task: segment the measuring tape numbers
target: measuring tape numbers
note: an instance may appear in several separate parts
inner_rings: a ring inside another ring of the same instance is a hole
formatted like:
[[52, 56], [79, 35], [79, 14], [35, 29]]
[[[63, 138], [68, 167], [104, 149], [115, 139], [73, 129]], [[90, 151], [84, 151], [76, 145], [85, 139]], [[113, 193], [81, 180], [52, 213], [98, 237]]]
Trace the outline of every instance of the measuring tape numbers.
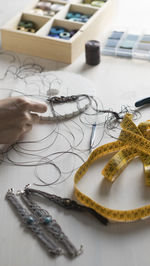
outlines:
[[76, 197], [80, 203], [93, 209], [98, 213], [110, 220], [121, 222], [129, 222], [139, 220], [150, 216], [150, 204], [145, 206], [134, 209], [128, 210], [116, 210], [105, 207], [96, 202], [92, 199], [80, 191], [77, 186], [78, 183], [88, 170], [89, 167], [97, 160], [109, 154], [116, 153], [107, 163], [102, 171], [103, 176], [111, 182], [113, 182], [130, 162], [135, 158], [139, 157], [143, 164], [145, 176], [145, 182], [147, 186], [150, 186], [150, 120], [143, 122], [136, 126], [132, 120], [132, 114], [126, 114], [121, 123], [122, 130], [119, 137], [117, 141], [102, 145], [94, 150], [91, 154], [88, 159], [77, 171], [74, 178], [74, 192]]

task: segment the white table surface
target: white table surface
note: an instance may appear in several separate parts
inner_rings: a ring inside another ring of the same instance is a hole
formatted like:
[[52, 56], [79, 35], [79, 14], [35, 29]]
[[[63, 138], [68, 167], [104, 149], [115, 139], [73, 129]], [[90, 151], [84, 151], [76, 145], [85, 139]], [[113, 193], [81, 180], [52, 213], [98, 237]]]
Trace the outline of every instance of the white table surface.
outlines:
[[[150, 228], [149, 219], [144, 221], [131, 224], [111, 224], [105, 227], [93, 218], [87, 215], [64, 211], [62, 208], [52, 208], [52, 212], [54, 216], [62, 226], [64, 230], [70, 237], [73, 243], [78, 247], [83, 243], [84, 249], [84, 253], [75, 259], [71, 260], [63, 256], [53, 259], [49, 256], [37, 241], [28, 233], [23, 228], [5, 199], [5, 195], [9, 187], [14, 187], [15, 190], [23, 188], [26, 184], [34, 182], [33, 169], [29, 168], [13, 166], [7, 166], [1, 163], [0, 171], [0, 266], [42, 266], [54, 265], [65, 266], [69, 265], [92, 266], [90, 265], [99, 266], [148, 266], [150, 263], [149, 246], [150, 248]], [[94, 67], [89, 66], [85, 64], [85, 57], [84, 52], [74, 63], [70, 65], [34, 57], [34, 62], [43, 66], [45, 71], [59, 70], [73, 72], [81, 75], [91, 80], [96, 90], [96, 94], [101, 100], [105, 108], [111, 108], [119, 111], [122, 105], [129, 105], [133, 106], [136, 100], [150, 96], [150, 62], [142, 60], [125, 59], [101, 56], [101, 64]], [[144, 186], [144, 176], [141, 162], [134, 160], [112, 186], [111, 191], [108, 183], [103, 182], [100, 172], [102, 168], [102, 164], [96, 164], [88, 174], [81, 184], [82, 191], [86, 191], [89, 195], [92, 194], [95, 199], [113, 208], [130, 209], [150, 202], [150, 189]], [[115, 10], [113, 17], [102, 33], [100, 33], [98, 38], [100, 41], [106, 30], [110, 30], [114, 27], [124, 27], [128, 29], [138, 29], [142, 31], [150, 24], [150, 15], [149, 17], [150, 4], [149, 0], [145, 0], [141, 1], [137, 0], [114, 0]], [[0, 26], [25, 8], [30, 1], [20, 1], [0, 0]], [[73, 189], [73, 177], [60, 185], [52, 188], [44, 188], [48, 192], [63, 196], [71, 196]], [[10, 58], [0, 56], [0, 74], [10, 65]], [[149, 119], [149, 107], [147, 107], [140, 120]], [[19, 55], [21, 62], [29, 56]], [[45, 127], [39, 127], [38, 130], [42, 133]], [[50, 205], [45, 206], [51, 211]], [[0, 86], [4, 85], [0, 81]], [[5, 80], [7, 84], [7, 76]], [[107, 138], [103, 141], [107, 142]]]

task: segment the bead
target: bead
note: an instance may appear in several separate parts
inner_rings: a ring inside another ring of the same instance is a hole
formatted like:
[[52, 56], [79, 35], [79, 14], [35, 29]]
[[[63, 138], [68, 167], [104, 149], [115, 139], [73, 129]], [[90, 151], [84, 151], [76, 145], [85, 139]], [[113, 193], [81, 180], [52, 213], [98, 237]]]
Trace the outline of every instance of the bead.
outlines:
[[56, 227], [54, 227], [53, 230], [57, 233], [61, 232], [60, 231], [60, 228]]
[[19, 30], [23, 31], [30, 32], [34, 33], [36, 30], [36, 26], [34, 22], [25, 20], [21, 20], [18, 25], [17, 28]]
[[54, 11], [50, 10], [51, 11], [44, 11], [44, 15], [47, 16], [53, 17], [56, 13]]
[[61, 9], [65, 6], [61, 4], [52, 4], [51, 6], [51, 10], [55, 12], [59, 12], [61, 10], [63, 10]]
[[69, 20], [69, 21], [80, 22], [82, 22], [82, 20], [83, 19], [74, 17], [70, 19]]
[[55, 36], [60, 35], [60, 33], [64, 32], [66, 30], [64, 28], [60, 27], [56, 26], [58, 27], [52, 27], [49, 34], [51, 34], [51, 36]]
[[74, 13], [74, 17], [76, 18], [80, 18], [82, 14], [80, 13]]
[[44, 219], [44, 224], [46, 224], [46, 225], [50, 223], [52, 220], [53, 219], [49, 216]]
[[34, 221], [33, 217], [32, 216], [28, 216], [27, 220], [27, 224], [29, 224], [29, 225], [33, 223]]
[[69, 205], [71, 201], [70, 199], [67, 199], [65, 202], [66, 205]]
[[71, 38], [78, 30], [71, 30], [70, 33]]
[[29, 13], [37, 15], [39, 15], [43, 16], [44, 14], [43, 10], [36, 8], [32, 9], [29, 11]]
[[69, 32], [63, 31], [65, 32], [61, 32], [59, 35], [61, 39], [65, 39], [66, 40], [70, 39], [70, 37], [71, 37]]
[[61, 240], [64, 238], [64, 234], [62, 232], [59, 237]]
[[72, 12], [68, 12], [66, 16], [66, 19], [70, 19], [74, 17], [74, 13]]
[[48, 34], [49, 37], [53, 37], [59, 39], [60, 38], [59, 35]]
[[88, 18], [83, 18], [82, 17], [81, 22], [86, 23], [88, 20]]
[[50, 10], [51, 8], [51, 4], [52, 3], [48, 2], [39, 1], [36, 6], [36, 8], [38, 8], [44, 10]]
[[91, 16], [88, 15], [82, 15], [81, 18], [84, 19], [85, 18], [87, 19]]
[[71, 21], [75, 21], [75, 19], [76, 18], [72, 17], [67, 20]]
[[63, 40], [68, 40], [79, 30], [71, 30], [70, 33], [67, 29], [57, 26], [56, 27], [52, 27], [48, 35], [48, 36], [56, 38], [65, 39]]
[[82, 13], [77, 12], [79, 13], [75, 12], [68, 12], [67, 17], [66, 15], [66, 19], [71, 20], [69, 21], [74, 21], [83, 23], [87, 22], [90, 16], [91, 15], [87, 15]]
[[35, 29], [32, 29], [18, 26], [17, 29], [23, 31], [28, 32], [35, 33]]
[[18, 25], [19, 26], [21, 26], [27, 28], [33, 28], [34, 27], [34, 23], [31, 21], [20, 21]]

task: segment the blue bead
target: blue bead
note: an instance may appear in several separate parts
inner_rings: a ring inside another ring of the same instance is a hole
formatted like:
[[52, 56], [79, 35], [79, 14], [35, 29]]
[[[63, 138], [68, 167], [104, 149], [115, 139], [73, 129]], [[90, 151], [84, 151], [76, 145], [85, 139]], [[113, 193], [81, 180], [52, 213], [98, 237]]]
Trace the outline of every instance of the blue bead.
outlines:
[[33, 217], [31, 216], [30, 215], [27, 219], [27, 224], [32, 224], [34, 221]]
[[73, 18], [74, 14], [72, 12], [68, 12], [66, 18], [67, 19]]
[[60, 38], [59, 35], [48, 34], [49, 37]]
[[79, 18], [83, 15], [80, 13], [75, 13], [74, 16], [75, 18]]
[[82, 18], [80, 17], [81, 18], [76, 17], [75, 16], [74, 21], [81, 22], [82, 22]]
[[88, 15], [82, 15], [81, 17], [82, 19], [87, 18], [88, 18]]
[[81, 22], [82, 21], [84, 23], [86, 23], [88, 20], [88, 18], [82, 18]]
[[67, 19], [70, 21], [76, 21], [76, 18], [74, 17], [70, 18]]
[[44, 220], [44, 224], [49, 224], [52, 220], [52, 218], [50, 217], [46, 217]]
[[57, 27], [59, 26], [55, 27], [52, 27], [49, 33], [50, 36], [56, 36], [60, 34], [60, 33], [65, 31], [65, 29], [61, 27]]
[[61, 39], [65, 39], [66, 40], [70, 39], [70, 37], [71, 37], [69, 32], [61, 32], [63, 33], [59, 33], [61, 34], [59, 35]]

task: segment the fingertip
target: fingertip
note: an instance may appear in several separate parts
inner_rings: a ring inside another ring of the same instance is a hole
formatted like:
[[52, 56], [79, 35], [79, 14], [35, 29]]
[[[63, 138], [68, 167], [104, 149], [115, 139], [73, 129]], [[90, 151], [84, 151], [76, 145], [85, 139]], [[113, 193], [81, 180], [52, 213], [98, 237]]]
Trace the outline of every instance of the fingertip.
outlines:
[[47, 111], [47, 107], [46, 103], [42, 102], [44, 103], [38, 102], [29, 102], [28, 105], [28, 110], [34, 112], [41, 113], [45, 113]]
[[47, 107], [46, 103], [44, 103], [38, 102], [40, 103], [36, 103], [34, 107], [35, 111], [41, 113], [45, 113], [47, 111]]

